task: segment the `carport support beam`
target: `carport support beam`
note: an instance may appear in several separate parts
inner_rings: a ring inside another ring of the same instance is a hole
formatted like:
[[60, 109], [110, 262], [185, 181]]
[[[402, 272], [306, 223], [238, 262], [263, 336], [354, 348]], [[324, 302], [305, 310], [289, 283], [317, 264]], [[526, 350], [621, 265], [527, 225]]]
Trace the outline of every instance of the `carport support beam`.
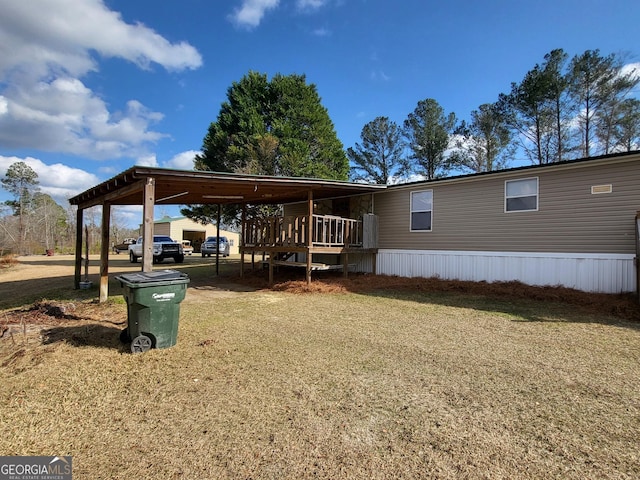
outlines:
[[[241, 258], [240, 259], [240, 278], [244, 278], [244, 258], [245, 254], [244, 250], [244, 246], [246, 222], [246, 204], [243, 204], [242, 208], [241, 225], [240, 251]], [[253, 262], [253, 251], [252, 253], [252, 264]]]
[[83, 208], [78, 207], [76, 218], [76, 226], [75, 259], [74, 284], [74, 289], [79, 289], [80, 287], [81, 272], [82, 262], [83, 224]]
[[220, 254], [219, 250], [220, 246], [220, 231], [221, 209], [221, 205], [217, 204], [216, 227], [217, 246], [216, 249], [216, 276], [219, 276], [219, 260]]
[[155, 179], [149, 176], [146, 180], [143, 191], [144, 196], [143, 211], [143, 239], [142, 272], [151, 272], [153, 263], [153, 226], [155, 195]]
[[104, 203], [102, 210], [101, 248], [100, 257], [100, 285], [99, 302], [102, 303], [106, 302], [108, 298], [108, 279], [109, 281], [108, 273], [110, 225], [111, 209], [111, 203]]

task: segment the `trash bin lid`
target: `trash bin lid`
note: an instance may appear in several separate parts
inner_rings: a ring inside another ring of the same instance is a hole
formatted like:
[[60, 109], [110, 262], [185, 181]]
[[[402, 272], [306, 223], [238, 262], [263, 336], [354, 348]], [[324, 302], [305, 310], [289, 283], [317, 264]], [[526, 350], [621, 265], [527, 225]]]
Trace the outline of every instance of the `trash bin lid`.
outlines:
[[139, 272], [119, 275], [117, 278], [132, 284], [137, 284], [178, 280], [183, 280], [189, 278], [186, 274], [176, 270], [156, 270], [158, 271], [144, 272]]

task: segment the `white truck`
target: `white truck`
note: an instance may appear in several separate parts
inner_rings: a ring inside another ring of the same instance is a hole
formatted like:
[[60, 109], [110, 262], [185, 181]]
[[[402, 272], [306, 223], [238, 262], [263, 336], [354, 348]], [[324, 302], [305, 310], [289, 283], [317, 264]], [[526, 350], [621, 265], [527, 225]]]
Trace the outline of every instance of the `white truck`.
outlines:
[[[166, 258], [173, 258], [176, 263], [183, 263], [184, 259], [184, 255], [182, 243], [173, 241], [169, 236], [157, 235], [153, 235], [153, 263], [160, 263]], [[138, 237], [137, 241], [128, 247], [130, 260], [131, 263], [137, 263], [138, 259], [142, 257], [143, 249], [143, 241], [142, 237]]]

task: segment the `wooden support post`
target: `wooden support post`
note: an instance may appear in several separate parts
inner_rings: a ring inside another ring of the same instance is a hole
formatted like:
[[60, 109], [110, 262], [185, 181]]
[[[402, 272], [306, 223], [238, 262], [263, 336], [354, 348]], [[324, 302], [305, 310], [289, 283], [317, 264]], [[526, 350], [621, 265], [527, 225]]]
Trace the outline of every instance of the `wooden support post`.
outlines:
[[[244, 274], [244, 255], [245, 257], [244, 247], [246, 235], [246, 204], [243, 204], [242, 208], [241, 225], [241, 232], [240, 245], [239, 245], [241, 257], [240, 266], [240, 278], [243, 278]], [[253, 251], [252, 253], [252, 265], [253, 263]]]
[[311, 251], [313, 244], [313, 194], [312, 190], [308, 190], [308, 219], [309, 219], [307, 227], [308, 228], [307, 235], [307, 247], [306, 270], [306, 280], [308, 285], [310, 285], [311, 281], [312, 254]]
[[82, 261], [82, 254], [83, 232], [83, 208], [78, 207], [76, 218], [76, 231], [75, 254], [74, 288], [76, 289], [80, 288]]
[[143, 221], [143, 233], [142, 272], [151, 272], [153, 263], [153, 226], [154, 214], [155, 192], [155, 179], [151, 177], [147, 178], [144, 186]]
[[220, 275], [219, 274], [219, 260], [220, 254], [219, 250], [220, 246], [220, 229], [221, 209], [221, 205], [219, 204], [217, 205], [216, 226], [216, 235], [217, 239], [216, 254], [216, 276]]
[[106, 302], [108, 298], [108, 279], [109, 248], [111, 205], [108, 203], [104, 203], [102, 209], [101, 245], [100, 260], [100, 285], [99, 302], [102, 303]]
[[343, 276], [344, 278], [348, 278], [348, 266], [349, 256], [347, 252], [343, 253]]
[[269, 268], [269, 285], [271, 285], [274, 283], [273, 272], [274, 268], [273, 263], [273, 256], [271, 253], [269, 256], [269, 264], [268, 262]]

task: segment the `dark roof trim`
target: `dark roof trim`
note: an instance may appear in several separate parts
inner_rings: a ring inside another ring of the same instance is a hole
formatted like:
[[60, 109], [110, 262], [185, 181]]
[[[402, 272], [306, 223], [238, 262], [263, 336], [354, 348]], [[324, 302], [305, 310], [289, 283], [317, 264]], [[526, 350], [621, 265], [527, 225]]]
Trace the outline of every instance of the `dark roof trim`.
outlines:
[[[343, 196], [370, 193], [386, 188], [385, 185], [360, 184], [345, 181], [294, 177], [280, 177], [204, 171], [190, 171], [148, 167], [134, 166], [110, 179], [103, 182], [69, 199], [70, 204], [86, 208], [107, 201], [111, 202], [142, 190], [146, 179], [152, 177], [159, 181], [172, 184], [180, 183], [184, 185], [188, 183], [208, 186], [215, 185], [241, 189], [245, 191], [251, 191], [260, 187], [277, 189], [278, 195], [274, 194], [273, 203], [282, 203], [277, 200], [288, 200], [292, 197], [297, 198], [302, 196], [302, 192], [313, 191], [320, 194], [324, 198], [331, 196]], [[252, 203], [257, 200], [264, 204], [266, 200], [248, 196], [246, 200], [233, 203]], [[185, 203], [186, 198], [176, 198], [177, 203]], [[201, 200], [193, 203], [207, 203]], [[173, 198], [170, 194], [167, 199]]]
[[412, 187], [427, 184], [440, 183], [456, 181], [508, 174], [516, 172], [525, 172], [533, 170], [552, 169], [574, 166], [580, 166], [594, 162], [597, 163], [605, 161], [629, 161], [636, 157], [640, 161], [640, 150], [636, 151], [610, 154], [592, 157], [569, 160], [539, 165], [529, 165], [498, 170], [487, 172], [465, 174], [428, 180], [422, 180], [413, 182], [401, 183], [387, 186], [390, 189], [394, 189], [406, 187]]

